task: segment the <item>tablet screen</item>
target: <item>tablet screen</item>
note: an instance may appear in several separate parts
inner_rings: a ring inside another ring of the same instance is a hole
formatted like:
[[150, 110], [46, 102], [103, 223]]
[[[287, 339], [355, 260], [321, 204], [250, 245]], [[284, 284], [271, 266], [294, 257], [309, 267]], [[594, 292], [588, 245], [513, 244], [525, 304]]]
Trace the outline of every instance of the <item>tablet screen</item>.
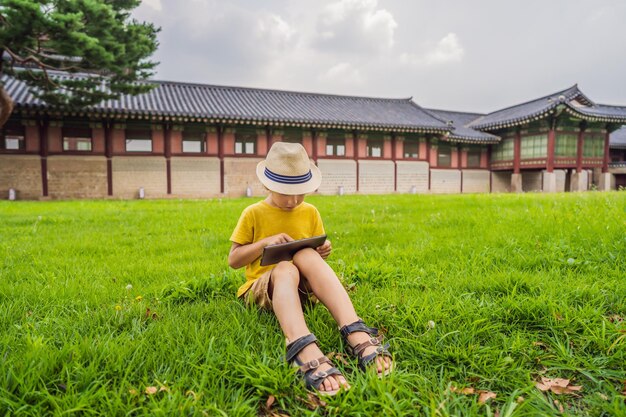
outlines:
[[290, 242], [279, 244], [266, 246], [263, 251], [260, 265], [263, 266], [279, 263], [278, 262], [291, 260], [298, 251], [305, 248], [316, 248], [320, 246], [325, 242], [327, 235], [324, 234], [319, 236], [297, 240]]

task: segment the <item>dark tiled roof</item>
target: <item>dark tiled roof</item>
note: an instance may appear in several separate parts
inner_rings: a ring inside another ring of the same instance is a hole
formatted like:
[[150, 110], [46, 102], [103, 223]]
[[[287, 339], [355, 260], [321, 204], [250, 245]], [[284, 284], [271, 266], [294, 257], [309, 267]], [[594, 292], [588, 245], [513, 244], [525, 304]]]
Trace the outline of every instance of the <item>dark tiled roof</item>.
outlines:
[[469, 126], [474, 129], [489, 130], [515, 126], [527, 123], [533, 120], [544, 118], [556, 112], [559, 106], [569, 113], [584, 120], [622, 123], [626, 123], [626, 107], [601, 105], [590, 101], [575, 85], [567, 89], [530, 101], [493, 112], [476, 119]]
[[626, 149], [626, 126], [622, 126], [621, 128], [615, 131], [610, 134], [610, 148]]
[[[376, 130], [415, 131], [444, 133], [450, 130], [447, 125], [421, 108], [410, 99], [393, 99], [345, 96], [273, 90], [170, 82], [150, 81], [157, 86], [151, 92], [135, 96], [126, 95], [117, 100], [110, 100], [91, 107], [87, 111], [109, 114], [142, 115], [146, 118], [168, 118], [176, 120], [187, 119], [206, 121], [222, 121], [228, 123], [290, 124], [308, 127], [333, 127], [351, 129], [355, 128]], [[4, 76], [2, 80], [9, 94], [14, 98], [16, 107], [37, 108], [46, 108], [45, 104], [33, 97], [24, 83]]]
[[484, 114], [431, 109], [426, 109], [426, 110], [451, 126], [453, 129], [448, 136], [448, 139], [452, 141], [468, 143], [496, 143], [500, 141], [499, 137], [491, 134], [470, 128], [467, 126], [475, 120]]

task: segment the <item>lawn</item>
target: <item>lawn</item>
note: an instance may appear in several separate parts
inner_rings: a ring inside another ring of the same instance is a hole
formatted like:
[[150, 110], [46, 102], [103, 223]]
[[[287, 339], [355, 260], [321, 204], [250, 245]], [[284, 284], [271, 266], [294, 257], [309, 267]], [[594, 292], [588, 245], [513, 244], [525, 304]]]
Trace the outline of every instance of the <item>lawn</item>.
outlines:
[[[359, 372], [354, 362], [339, 363], [353, 386], [349, 392], [321, 402], [309, 395], [283, 360], [284, 341], [275, 317], [244, 306], [234, 295], [244, 275], [227, 267], [228, 239], [242, 209], [255, 199], [128, 201], [0, 202], [0, 415], [292, 415], [484, 415], [515, 416], [554, 415], [626, 415], [626, 192], [548, 195], [419, 195], [308, 197], [321, 211], [334, 251], [329, 260], [350, 293], [359, 314], [371, 325], [382, 328], [395, 354], [396, 372], [384, 379]], [[343, 353], [336, 326], [322, 305], [307, 310], [308, 323], [326, 352]]]

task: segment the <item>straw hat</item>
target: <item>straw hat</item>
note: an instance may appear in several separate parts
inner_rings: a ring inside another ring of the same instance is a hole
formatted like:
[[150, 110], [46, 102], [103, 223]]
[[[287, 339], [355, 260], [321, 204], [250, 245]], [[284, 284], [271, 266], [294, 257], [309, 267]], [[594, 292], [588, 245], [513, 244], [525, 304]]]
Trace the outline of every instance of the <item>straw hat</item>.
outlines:
[[318, 189], [321, 183], [321, 173], [318, 167], [311, 162], [304, 147], [298, 143], [276, 142], [272, 146], [267, 155], [265, 160], [258, 163], [257, 168], [257, 175], [262, 184], [270, 190], [281, 194], [290, 195], [297, 195], [311, 193]]

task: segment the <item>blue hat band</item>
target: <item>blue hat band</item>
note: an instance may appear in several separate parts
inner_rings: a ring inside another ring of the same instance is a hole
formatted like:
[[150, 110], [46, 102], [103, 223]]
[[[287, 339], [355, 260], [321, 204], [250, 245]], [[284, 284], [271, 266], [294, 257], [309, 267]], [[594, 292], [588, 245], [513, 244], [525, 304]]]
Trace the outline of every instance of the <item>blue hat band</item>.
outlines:
[[277, 183], [286, 184], [302, 184], [307, 182], [311, 180], [312, 176], [311, 169], [306, 174], [297, 176], [287, 176], [278, 174], [271, 171], [266, 167], [264, 173], [267, 178]]

